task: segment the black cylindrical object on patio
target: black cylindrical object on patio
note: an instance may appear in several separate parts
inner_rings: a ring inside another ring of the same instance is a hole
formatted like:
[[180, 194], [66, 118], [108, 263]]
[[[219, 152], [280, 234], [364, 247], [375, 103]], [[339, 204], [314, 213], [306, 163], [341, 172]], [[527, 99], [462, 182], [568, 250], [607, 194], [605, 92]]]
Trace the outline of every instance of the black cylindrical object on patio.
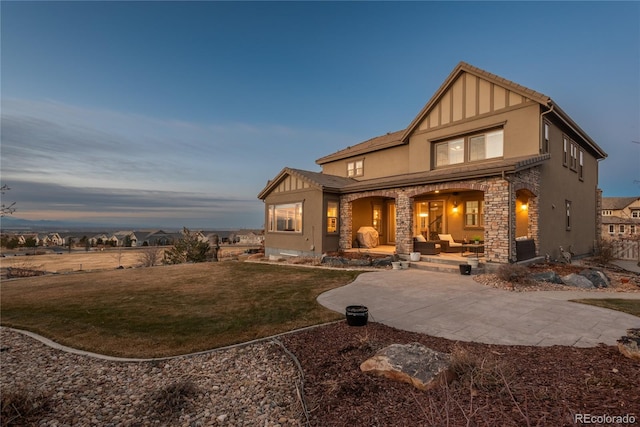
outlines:
[[472, 269], [471, 265], [465, 264], [459, 264], [460, 274], [463, 275], [470, 275], [471, 273], [471, 269]]
[[368, 319], [368, 310], [367, 306], [357, 305], [346, 306], [346, 318], [348, 326], [366, 326]]

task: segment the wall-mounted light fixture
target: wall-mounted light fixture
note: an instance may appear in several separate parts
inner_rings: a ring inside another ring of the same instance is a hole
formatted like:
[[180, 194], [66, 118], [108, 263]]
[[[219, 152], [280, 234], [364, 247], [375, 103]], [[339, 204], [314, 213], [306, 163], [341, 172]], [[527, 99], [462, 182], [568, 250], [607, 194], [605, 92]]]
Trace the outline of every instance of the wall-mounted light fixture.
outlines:
[[523, 211], [527, 211], [528, 209], [528, 204], [526, 202], [522, 202], [521, 205], [521, 210]]
[[457, 200], [454, 200], [453, 203], [453, 212], [456, 213], [458, 212], [458, 204]]

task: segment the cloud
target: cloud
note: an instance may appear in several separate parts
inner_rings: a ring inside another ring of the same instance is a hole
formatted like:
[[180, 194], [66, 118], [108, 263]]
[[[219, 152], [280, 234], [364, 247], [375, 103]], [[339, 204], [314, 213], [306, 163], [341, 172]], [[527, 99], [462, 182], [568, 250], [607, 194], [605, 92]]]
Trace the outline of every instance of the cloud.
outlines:
[[50, 219], [43, 215], [99, 212], [105, 218], [128, 212], [137, 219], [144, 213], [159, 218], [163, 215], [172, 220], [180, 215], [212, 221], [215, 226], [218, 220], [212, 213], [228, 215], [228, 221], [232, 221], [234, 212], [238, 220], [246, 221], [248, 217], [262, 224], [262, 204], [255, 197], [269, 179], [285, 166], [317, 170], [314, 160], [332, 151], [327, 145], [345, 146], [354, 142], [349, 136], [305, 129], [298, 129], [280, 124], [223, 123], [200, 123], [150, 117], [113, 111], [78, 107], [51, 101], [2, 99], [2, 129], [1, 164], [3, 181], [16, 189], [15, 196], [20, 195], [20, 212], [32, 216], [42, 213], [41, 219]]

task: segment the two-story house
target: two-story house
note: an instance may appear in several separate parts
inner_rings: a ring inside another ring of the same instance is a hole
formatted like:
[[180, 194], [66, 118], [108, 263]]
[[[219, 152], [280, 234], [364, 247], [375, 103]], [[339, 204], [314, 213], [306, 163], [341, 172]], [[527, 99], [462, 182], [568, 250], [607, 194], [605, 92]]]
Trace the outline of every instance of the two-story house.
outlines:
[[635, 238], [640, 236], [640, 197], [602, 197], [602, 225], [601, 236], [604, 238]]
[[416, 235], [434, 241], [441, 234], [450, 234], [456, 240], [479, 237], [484, 242], [485, 260], [505, 264], [522, 258], [516, 252], [516, 239], [526, 237], [535, 241], [538, 254], [559, 257], [559, 246], [570, 247], [577, 256], [592, 253], [599, 231], [598, 162], [606, 157], [605, 152], [549, 97], [461, 61], [405, 129], [373, 138], [318, 159], [322, 172], [284, 168], [257, 196], [265, 202], [265, 254], [319, 256], [322, 252], [353, 248], [360, 226], [372, 227], [378, 231], [380, 244], [394, 246], [398, 254], [411, 253]]

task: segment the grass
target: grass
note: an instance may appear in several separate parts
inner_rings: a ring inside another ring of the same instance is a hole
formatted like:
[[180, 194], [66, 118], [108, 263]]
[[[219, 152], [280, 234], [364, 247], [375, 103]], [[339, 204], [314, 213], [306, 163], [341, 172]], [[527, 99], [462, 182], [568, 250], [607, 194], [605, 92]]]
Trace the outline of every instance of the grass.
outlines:
[[315, 298], [322, 292], [352, 282], [359, 273], [354, 271], [317, 269], [248, 263], [220, 262], [37, 277], [0, 283], [2, 325], [33, 331], [64, 345], [103, 354], [125, 357], [161, 357], [200, 351], [246, 341], [338, 319], [343, 316], [319, 305]]
[[615, 310], [626, 313], [634, 315], [640, 317], [640, 300], [628, 299], [619, 299], [612, 298], [608, 299], [581, 299], [571, 300], [571, 301], [584, 304]]

